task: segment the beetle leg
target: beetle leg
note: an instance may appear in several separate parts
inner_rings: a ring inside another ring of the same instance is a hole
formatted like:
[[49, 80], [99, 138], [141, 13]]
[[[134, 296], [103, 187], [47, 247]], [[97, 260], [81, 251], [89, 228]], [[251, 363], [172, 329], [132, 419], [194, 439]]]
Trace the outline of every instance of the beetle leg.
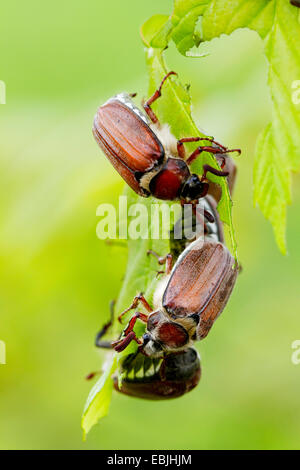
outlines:
[[168, 274], [171, 272], [173, 265], [173, 258], [172, 254], [168, 253], [170, 254], [167, 254], [165, 258], [166, 260], [166, 268], [165, 273]]
[[177, 141], [177, 148], [178, 156], [183, 159], [185, 158], [185, 149], [183, 144], [185, 143], [192, 142], [204, 141], [208, 141], [216, 145], [220, 148], [219, 149], [223, 151], [227, 150], [227, 148], [210, 137], [190, 137], [186, 138], [183, 138]]
[[158, 261], [159, 264], [163, 264], [163, 262], [161, 262], [162, 258], [158, 253], [153, 250], [149, 249], [147, 252], [147, 255], [151, 255], [150, 254], [156, 257]]
[[133, 340], [137, 342], [137, 344], [141, 345], [142, 343], [136, 336], [136, 335], [134, 331], [131, 331], [128, 335], [123, 338], [122, 339], [112, 343], [112, 345], [114, 348], [116, 352], [120, 352], [124, 350], [130, 343]]
[[159, 124], [159, 121], [156, 115], [152, 109], [151, 106], [161, 95], [161, 90], [164, 83], [169, 76], [173, 75], [177, 75], [174, 71], [170, 71], [163, 79], [159, 87], [154, 93], [146, 102], [143, 106], [145, 111], [151, 120], [154, 124]]
[[195, 216], [200, 222], [203, 225], [205, 230], [205, 219], [210, 223], [214, 223], [215, 221], [215, 219], [213, 215], [208, 211], [204, 209], [201, 209], [199, 212], [197, 209], [197, 204], [193, 204], [193, 212]]
[[[148, 250], [147, 253], [148, 255], [151, 254], [157, 258], [159, 264], [161, 265], [165, 264], [166, 266], [166, 268], [165, 273], [168, 274], [171, 272], [173, 265], [173, 255], [170, 253], [163, 257], [159, 256], [159, 254], [152, 250]], [[159, 271], [159, 274], [162, 274], [163, 272], [164, 271]]]
[[208, 152], [214, 154], [227, 154], [231, 152], [236, 152], [241, 153], [241, 149], [221, 149], [216, 147], [208, 146], [204, 146], [202, 147], [198, 147], [189, 157], [186, 161], [186, 162], [189, 166], [202, 152]]
[[217, 156], [216, 158], [221, 169], [223, 169], [226, 163], [226, 159], [225, 159], [224, 155], [219, 155], [221, 156]]
[[137, 320], [138, 319], [139, 319], [144, 322], [147, 323], [148, 319], [148, 315], [144, 314], [140, 312], [136, 312], [130, 320], [127, 327], [124, 331], [124, 337], [114, 342], [112, 342], [112, 347], [116, 350], [114, 351], [120, 352], [124, 350], [130, 343], [133, 340], [137, 342], [137, 344], [142, 345], [143, 341], [139, 340], [136, 336], [136, 334], [133, 330], [134, 327]]
[[110, 313], [111, 317], [109, 321], [105, 324], [97, 334], [95, 340], [95, 346], [101, 348], [110, 349], [112, 344], [108, 341], [104, 341], [100, 339], [106, 334], [106, 333], [112, 324], [114, 319], [114, 312], [115, 300], [112, 300], [110, 304]]
[[148, 315], [144, 314], [140, 312], [136, 312], [130, 320], [128, 325], [126, 329], [124, 331], [124, 335], [127, 336], [133, 329], [137, 320], [138, 319], [139, 319], [145, 323], [147, 323], [148, 319]]
[[133, 309], [137, 308], [139, 302], [141, 302], [145, 308], [148, 312], [152, 312], [152, 308], [151, 307], [144, 297], [142, 293], [134, 297], [132, 304], [125, 310], [119, 315], [118, 320], [121, 324], [122, 320], [122, 317], [129, 311]]

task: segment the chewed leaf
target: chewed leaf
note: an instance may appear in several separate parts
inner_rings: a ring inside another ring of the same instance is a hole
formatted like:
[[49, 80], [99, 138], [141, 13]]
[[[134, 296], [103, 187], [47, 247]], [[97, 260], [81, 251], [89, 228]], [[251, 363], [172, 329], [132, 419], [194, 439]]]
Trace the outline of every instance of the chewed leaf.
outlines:
[[[261, 135], [257, 147], [254, 180], [255, 191], [254, 200], [260, 207], [263, 213], [272, 224], [277, 242], [281, 251], [286, 252], [285, 243], [286, 205], [290, 202], [290, 171], [299, 171], [300, 163], [300, 102], [295, 93], [299, 95], [300, 59], [299, 45], [300, 31], [299, 10], [287, 0], [262, 0], [258, 1], [236, 0], [174, 0], [174, 10], [167, 24], [172, 23], [172, 28], [168, 27], [168, 39], [174, 41], [179, 51], [186, 56], [196, 57], [195, 46], [225, 34], [229, 34], [240, 28], [248, 28], [257, 32], [265, 43], [265, 51], [269, 64], [269, 83], [273, 105], [273, 119], [271, 123]], [[218, 207], [224, 221], [224, 211], [227, 211], [226, 219], [228, 224], [228, 208], [231, 204], [223, 200]], [[159, 32], [152, 30], [153, 38]]]
[[225, 2], [222, 0], [212, 0], [204, 13], [202, 23], [202, 40], [207, 41], [220, 36], [222, 34], [229, 34], [239, 28], [249, 28], [258, 32], [262, 38], [266, 37], [272, 27], [275, 3], [274, 0], [262, 0], [258, 1], [238, 0], [230, 0]]
[[94, 425], [102, 418], [108, 414], [109, 406], [110, 404], [113, 386], [111, 378], [117, 367], [116, 353], [105, 366], [103, 373], [92, 389], [87, 399], [84, 410], [81, 423], [83, 434], [83, 438], [85, 439], [87, 434]]
[[141, 30], [141, 36], [144, 43], [147, 47], [151, 47], [163, 49], [167, 46], [168, 42], [168, 36], [172, 28], [172, 24], [169, 17], [165, 15], [154, 15], [142, 25]]
[[172, 35], [172, 39], [175, 43], [178, 50], [181, 54], [186, 55], [187, 51], [195, 45], [199, 46], [200, 39], [196, 30], [196, 26], [198, 19], [204, 12], [210, 2], [209, 0], [174, 0], [174, 10], [171, 19], [173, 26]]

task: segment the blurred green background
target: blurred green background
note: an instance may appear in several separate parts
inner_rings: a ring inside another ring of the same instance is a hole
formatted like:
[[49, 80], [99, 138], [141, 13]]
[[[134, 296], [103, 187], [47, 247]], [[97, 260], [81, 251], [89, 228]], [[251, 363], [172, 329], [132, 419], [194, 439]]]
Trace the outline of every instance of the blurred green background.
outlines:
[[234, 219], [243, 271], [227, 308], [207, 339], [197, 347], [202, 356], [203, 377], [197, 389], [178, 400], [158, 403], [137, 400], [114, 393], [109, 416], [90, 432], [87, 442], [82, 442], [80, 419], [85, 400], [91, 386], [83, 376], [99, 367], [102, 360], [93, 346], [94, 334], [108, 315], [109, 300], [117, 296], [126, 264], [126, 250], [108, 246], [96, 238], [96, 207], [103, 202], [116, 202], [124, 183], [100, 152], [91, 135], [92, 118], [98, 105], [118, 91], [138, 92], [140, 98], [147, 95], [147, 78], [138, 27], [152, 14], [171, 12], [172, 0], [146, 2], [55, 0], [49, 3], [10, 0], [1, 6], [1, 78], [7, 85], [7, 104], [0, 106], [0, 145], [1, 211], [0, 254], [1, 258], [0, 337], [7, 344], [7, 365], [0, 365], [0, 448], [31, 449], [206, 449], [299, 448], [300, 414], [299, 397], [300, 367], [291, 363], [291, 343], [300, 337], [299, 292], [299, 204], [300, 200], [299, 177], [294, 182], [294, 205], [288, 211], [288, 257], [282, 257], [274, 243], [272, 229], [252, 203], [252, 168], [255, 141], [258, 133], [271, 117], [267, 82], [267, 67], [259, 38], [253, 32], [241, 31], [213, 42], [206, 47], [211, 56], [201, 59], [185, 59], [171, 46], [166, 55], [168, 66], [177, 71], [183, 83], [191, 83], [194, 116], [199, 125], [226, 145], [242, 148], [244, 154], [238, 159], [239, 177], [234, 198]]

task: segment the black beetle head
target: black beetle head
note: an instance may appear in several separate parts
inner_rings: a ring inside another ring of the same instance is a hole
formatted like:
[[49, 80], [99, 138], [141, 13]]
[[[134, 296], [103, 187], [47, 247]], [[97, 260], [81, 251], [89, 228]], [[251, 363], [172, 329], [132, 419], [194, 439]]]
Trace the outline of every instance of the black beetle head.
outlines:
[[191, 174], [190, 176], [185, 183], [182, 189], [181, 194], [181, 198], [182, 198], [188, 202], [193, 201], [205, 196], [208, 192], [209, 186], [207, 182], [202, 182], [199, 177], [195, 174]]
[[157, 357], [161, 355], [163, 351], [162, 347], [159, 342], [154, 339], [151, 334], [147, 333], [146, 332], [143, 336], [143, 350], [146, 355], [153, 357]]

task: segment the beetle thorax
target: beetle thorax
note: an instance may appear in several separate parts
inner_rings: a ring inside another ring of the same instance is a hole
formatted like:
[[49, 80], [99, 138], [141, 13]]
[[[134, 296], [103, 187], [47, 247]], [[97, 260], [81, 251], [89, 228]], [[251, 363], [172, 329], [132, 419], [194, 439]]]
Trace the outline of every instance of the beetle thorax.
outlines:
[[169, 157], [176, 157], [177, 155], [177, 140], [175, 136], [171, 133], [170, 126], [167, 124], [160, 124], [162, 125], [155, 124], [151, 124], [150, 127], [158, 138], [162, 144], [164, 148], [166, 156]]
[[170, 274], [166, 275], [164, 275], [162, 279], [158, 282], [157, 286], [153, 295], [153, 302], [154, 310], [160, 310], [164, 312], [166, 316], [168, 316], [167, 312], [165, 310], [162, 305], [162, 301], [163, 295], [164, 293], [170, 277]]
[[154, 167], [149, 171], [143, 174], [140, 179], [139, 182], [141, 187], [147, 192], [151, 193], [150, 188], [150, 184], [152, 179], [160, 172], [162, 167], [165, 163], [167, 160], [166, 154], [161, 164]]
[[157, 137], [163, 146], [165, 152], [163, 161], [152, 169], [141, 176], [140, 180], [140, 184], [143, 189], [151, 193], [150, 188], [150, 184], [152, 180], [161, 170], [167, 161], [169, 157], [177, 158], [177, 140], [171, 132], [168, 124], [164, 124], [159, 126], [156, 124], [152, 124], [148, 127], [150, 127]]

